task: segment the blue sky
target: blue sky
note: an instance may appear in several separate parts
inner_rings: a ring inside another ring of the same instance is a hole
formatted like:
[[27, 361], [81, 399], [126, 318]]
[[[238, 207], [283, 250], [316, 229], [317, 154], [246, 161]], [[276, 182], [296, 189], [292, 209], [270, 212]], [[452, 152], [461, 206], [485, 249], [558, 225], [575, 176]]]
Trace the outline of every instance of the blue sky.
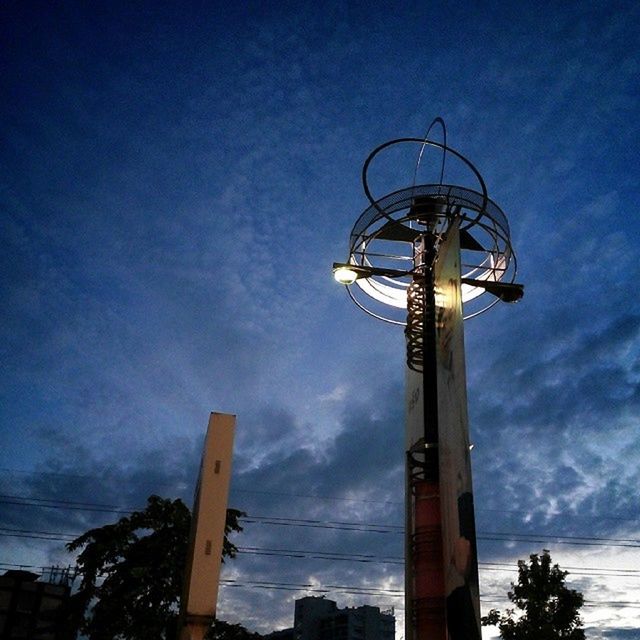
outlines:
[[[526, 299], [514, 306], [499, 306], [466, 325], [467, 366], [483, 607], [502, 606], [516, 560], [547, 547], [587, 598], [584, 617], [590, 640], [633, 638], [640, 613], [640, 574], [605, 571], [638, 568], [640, 416], [638, 217], [638, 95], [640, 10], [632, 2], [500, 3], [240, 3], [61, 3], [5, 2], [2, 7], [0, 191], [1, 206], [0, 437], [1, 528], [74, 533], [114, 519], [114, 513], [60, 508], [67, 501], [127, 509], [142, 506], [150, 493], [191, 499], [199, 452], [210, 410], [239, 415], [231, 503], [254, 516], [385, 525], [351, 530], [247, 522], [239, 546], [370, 555], [388, 563], [243, 555], [225, 568], [226, 580], [367, 587], [372, 594], [329, 593], [341, 604], [400, 606], [402, 535], [403, 332], [364, 316], [331, 279], [331, 262], [345, 258], [350, 227], [367, 204], [360, 185], [360, 167], [371, 149], [392, 137], [421, 135], [436, 115], [447, 121], [449, 142], [475, 163], [510, 222]], [[243, 587], [221, 589], [221, 615], [262, 632], [290, 624], [297, 592]], [[72, 562], [60, 542], [3, 535], [0, 562], [37, 565]], [[414, 160], [402, 156], [379, 168], [380, 194], [412, 181]], [[25, 499], [56, 500], [57, 508], [26, 506]]]

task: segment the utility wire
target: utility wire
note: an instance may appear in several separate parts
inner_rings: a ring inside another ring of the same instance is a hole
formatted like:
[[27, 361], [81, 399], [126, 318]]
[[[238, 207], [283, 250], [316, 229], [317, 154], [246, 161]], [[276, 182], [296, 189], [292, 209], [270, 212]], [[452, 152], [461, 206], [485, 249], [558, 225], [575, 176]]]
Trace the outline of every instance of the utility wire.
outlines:
[[[632, 544], [640, 541], [628, 539], [589, 537], [557, 536], [553, 534], [526, 534], [501, 532], [497, 533], [488, 532], [479, 534], [477, 538], [481, 540], [500, 541], [533, 542], [541, 543], [552, 542], [560, 544], [566, 544], [631, 548], [640, 548], [640, 544]], [[275, 524], [285, 526], [308, 527], [379, 533], [402, 533], [402, 531], [383, 531], [372, 527], [377, 527], [381, 525], [365, 525], [365, 527], [343, 526], [338, 523], [280, 518], [276, 520], [254, 516], [240, 519], [246, 523]], [[63, 532], [55, 532], [32, 530], [23, 530], [0, 527], [0, 536], [29, 537], [43, 537], [48, 536], [53, 540], [57, 539], [62, 540], [68, 537], [72, 539], [83, 535]]]
[[[404, 598], [404, 589], [384, 589], [372, 587], [365, 587], [354, 585], [320, 585], [309, 583], [295, 583], [271, 581], [229, 579], [220, 579], [221, 586], [232, 588], [244, 587], [273, 590], [298, 591], [320, 593], [342, 593], [356, 595], [390, 598]], [[601, 601], [585, 600], [583, 607], [601, 607], [605, 606], [619, 608], [640, 608], [640, 602], [632, 601], [628, 602], [614, 601]], [[480, 599], [485, 602], [489, 602], [501, 605], [504, 601], [500, 594], [496, 595], [480, 594]], [[22, 568], [38, 568], [45, 569], [48, 567], [37, 567], [33, 565], [23, 565], [12, 563], [4, 563], [0, 562], [0, 566]], [[402, 610], [400, 606], [395, 609]]]
[[112, 513], [126, 515], [132, 514], [134, 510], [123, 509], [112, 505], [102, 505], [98, 504], [59, 500], [53, 500], [34, 498], [19, 496], [4, 495], [0, 494], [0, 504], [7, 504], [21, 506], [29, 506], [60, 509], [63, 510], [75, 510], [99, 512]]
[[[294, 523], [298, 526], [306, 526], [326, 528], [346, 528], [350, 530], [364, 530], [382, 533], [387, 533], [395, 531], [402, 533], [404, 528], [400, 525], [396, 525], [345, 521], [329, 521], [323, 520], [250, 515], [243, 518], [244, 522], [262, 522], [273, 525]], [[122, 508], [121, 506], [89, 502], [84, 502], [56, 499], [47, 499], [5, 494], [0, 494], [0, 504], [14, 504], [22, 506], [37, 506], [62, 509], [76, 507], [88, 510], [95, 510], [127, 514], [133, 513], [134, 510]], [[593, 541], [592, 540], [640, 544], [640, 539], [630, 539], [607, 538], [588, 536], [572, 536], [538, 533], [488, 532], [482, 535], [496, 537], [517, 535], [521, 537], [548, 536], [560, 539]], [[298, 495], [296, 494], [282, 494], [286, 495]]]
[[[624, 538], [608, 538], [593, 536], [566, 536], [546, 533], [488, 532], [482, 532], [476, 537], [480, 540], [502, 542], [507, 541], [543, 543], [552, 541], [556, 544], [567, 544], [581, 546], [604, 546], [630, 548], [640, 548], [640, 540]], [[392, 533], [403, 534], [403, 527], [399, 525], [389, 525], [370, 523], [339, 521], [332, 521], [266, 516], [245, 516], [240, 520], [246, 523], [257, 523], [278, 526], [290, 526], [385, 534]], [[132, 512], [115, 510], [113, 506], [70, 501], [23, 498], [19, 496], [9, 496], [0, 493], [0, 503], [18, 504], [24, 506], [39, 506], [51, 508], [110, 511], [128, 514]], [[12, 502], [6, 498], [19, 498], [22, 502]]]
[[[389, 598], [404, 598], [404, 590], [398, 589], [371, 589], [354, 586], [338, 585], [328, 585], [324, 586], [311, 584], [304, 584], [239, 580], [233, 579], [223, 579], [219, 582], [224, 586], [241, 587], [274, 588], [286, 590], [327, 593], [332, 592], [339, 592], [363, 595], [379, 596]], [[629, 602], [607, 601], [598, 601], [586, 600], [584, 606], [596, 607], [607, 606], [627, 608], [640, 608], [640, 602], [634, 601]], [[500, 596], [489, 596], [480, 593], [480, 599], [489, 602], [501, 603]]]
[[[348, 553], [333, 551], [321, 551], [306, 549], [288, 549], [238, 546], [238, 550], [243, 554], [276, 557], [287, 557], [299, 559], [314, 559], [338, 561], [349, 561], [363, 563], [404, 565], [404, 559], [399, 556], [382, 557], [371, 554]], [[0, 536], [51, 540], [68, 542], [76, 538], [81, 534], [23, 529], [0, 528]], [[584, 567], [565, 567], [566, 570], [571, 570], [571, 575], [628, 578], [638, 577], [640, 570], [599, 567], [588, 568]], [[505, 563], [478, 562], [479, 566], [485, 571], [512, 572], [517, 571], [517, 566]]]
[[[385, 589], [373, 587], [364, 587], [356, 585], [321, 585], [310, 583], [296, 583], [272, 581], [244, 580], [230, 578], [220, 580], [221, 585], [229, 587], [251, 587], [258, 588], [325, 593], [336, 592], [392, 598], [399, 598], [404, 597], [404, 589]], [[610, 606], [640, 608], [640, 602], [598, 601], [586, 600], [584, 606]], [[502, 602], [500, 594], [481, 594], [481, 600], [498, 603]], [[48, 567], [39, 567], [32, 565], [21, 565], [13, 563], [0, 563], [0, 566], [22, 568], [38, 568], [45, 569]]]
[[[292, 497], [308, 499], [380, 504], [385, 504], [401, 506], [404, 502], [365, 499], [323, 495], [246, 489], [231, 487], [230, 492], [237, 493], [267, 495], [272, 495], [284, 497]], [[0, 467], [0, 471], [17, 474], [51, 476], [75, 477], [98, 480], [103, 480], [101, 476], [52, 472], [44, 472]], [[568, 516], [574, 518], [625, 521], [638, 521], [638, 517], [625, 517], [601, 514], [588, 515], [572, 513], [565, 510], [544, 514], [554, 516]], [[529, 515], [531, 510], [494, 509], [488, 508], [476, 508], [476, 512], [487, 512], [521, 514]]]

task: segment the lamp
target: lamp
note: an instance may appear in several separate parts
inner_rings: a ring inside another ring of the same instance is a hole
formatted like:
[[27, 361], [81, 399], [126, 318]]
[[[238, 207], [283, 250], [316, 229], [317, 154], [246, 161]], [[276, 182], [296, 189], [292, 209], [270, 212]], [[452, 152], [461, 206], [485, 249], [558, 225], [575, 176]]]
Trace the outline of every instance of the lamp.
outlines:
[[337, 263], [333, 262], [333, 271], [334, 277], [339, 284], [349, 285], [353, 284], [356, 280], [376, 276], [394, 278], [409, 275], [410, 271], [382, 268], [364, 265], [360, 265], [349, 263]]

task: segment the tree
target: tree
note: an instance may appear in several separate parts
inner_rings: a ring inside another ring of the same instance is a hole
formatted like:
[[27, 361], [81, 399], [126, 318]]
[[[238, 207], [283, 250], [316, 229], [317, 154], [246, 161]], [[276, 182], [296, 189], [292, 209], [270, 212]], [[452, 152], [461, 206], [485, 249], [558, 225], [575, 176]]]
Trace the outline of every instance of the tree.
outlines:
[[584, 640], [585, 636], [578, 609], [583, 605], [583, 595], [577, 591], [567, 588], [564, 581], [569, 572], [561, 570], [557, 564], [552, 566], [549, 551], [544, 550], [540, 558], [537, 554], [531, 554], [529, 564], [522, 560], [518, 561], [518, 584], [512, 583], [508, 597], [522, 613], [516, 617], [515, 609], [507, 609], [503, 616], [495, 609], [482, 619], [482, 626], [497, 625], [504, 640]]
[[220, 620], [215, 620], [211, 628], [207, 634], [206, 640], [259, 640], [263, 637], [256, 633], [249, 632], [246, 628], [239, 624], [233, 624]]
[[[81, 580], [79, 591], [72, 596], [70, 610], [71, 625], [92, 640], [147, 640], [151, 638], [171, 640], [175, 639], [179, 599], [181, 594], [191, 517], [188, 507], [179, 499], [173, 501], [151, 495], [144, 511], [137, 511], [115, 523], [90, 530], [66, 545], [69, 551], [81, 550], [77, 560], [77, 567]], [[237, 520], [245, 513], [228, 508], [222, 558], [235, 556], [237, 549], [228, 538], [231, 533], [243, 531]]]

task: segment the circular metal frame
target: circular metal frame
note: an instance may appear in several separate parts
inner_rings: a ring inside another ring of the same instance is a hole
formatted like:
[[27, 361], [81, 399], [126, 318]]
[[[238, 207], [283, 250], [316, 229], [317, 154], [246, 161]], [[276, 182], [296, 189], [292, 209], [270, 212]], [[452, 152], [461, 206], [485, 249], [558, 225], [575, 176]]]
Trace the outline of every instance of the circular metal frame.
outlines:
[[[358, 278], [353, 285], [347, 285], [348, 293], [357, 306], [374, 317], [393, 324], [406, 325], [407, 290], [414, 277], [414, 243], [426, 230], [424, 223], [412, 208], [417, 202], [426, 201], [435, 207], [428, 228], [437, 250], [453, 223], [459, 222], [461, 239], [461, 277], [467, 279], [513, 283], [516, 275], [516, 260], [511, 243], [509, 227], [506, 217], [497, 204], [489, 198], [484, 180], [474, 165], [461, 154], [446, 145], [446, 130], [441, 119], [436, 119], [428, 129], [427, 137], [434, 123], [441, 121], [444, 135], [444, 143], [418, 138], [397, 138], [376, 147], [363, 164], [362, 181], [365, 193], [371, 204], [356, 221], [350, 234], [348, 262], [372, 271], [371, 277]], [[381, 151], [394, 145], [405, 143], [422, 145], [415, 173], [413, 186], [395, 191], [377, 199], [372, 195], [368, 180], [368, 171], [372, 161]], [[499, 301], [482, 287], [465, 283], [461, 284], [464, 318], [471, 318], [489, 309]], [[415, 185], [415, 177], [425, 145], [441, 149], [443, 154], [440, 183]], [[443, 184], [446, 153], [459, 160], [470, 169], [477, 181], [478, 190], [463, 186]], [[389, 270], [403, 275], [388, 276]]]
[[[385, 215], [384, 210], [377, 205], [377, 201], [372, 195], [369, 187], [367, 174], [372, 161], [382, 150], [397, 144], [410, 143], [415, 144], [428, 145], [441, 149], [443, 153], [443, 163], [441, 173], [440, 184], [442, 184], [444, 177], [444, 157], [448, 152], [462, 161], [473, 173], [478, 181], [479, 187], [485, 201], [488, 199], [488, 195], [486, 185], [481, 175], [474, 165], [466, 158], [461, 154], [444, 143], [440, 143], [426, 139], [414, 138], [398, 138], [382, 144], [373, 150], [367, 158], [363, 166], [362, 173], [362, 182], [364, 191], [366, 196], [372, 205], [383, 215]], [[415, 187], [415, 175], [414, 177], [414, 189]]]

